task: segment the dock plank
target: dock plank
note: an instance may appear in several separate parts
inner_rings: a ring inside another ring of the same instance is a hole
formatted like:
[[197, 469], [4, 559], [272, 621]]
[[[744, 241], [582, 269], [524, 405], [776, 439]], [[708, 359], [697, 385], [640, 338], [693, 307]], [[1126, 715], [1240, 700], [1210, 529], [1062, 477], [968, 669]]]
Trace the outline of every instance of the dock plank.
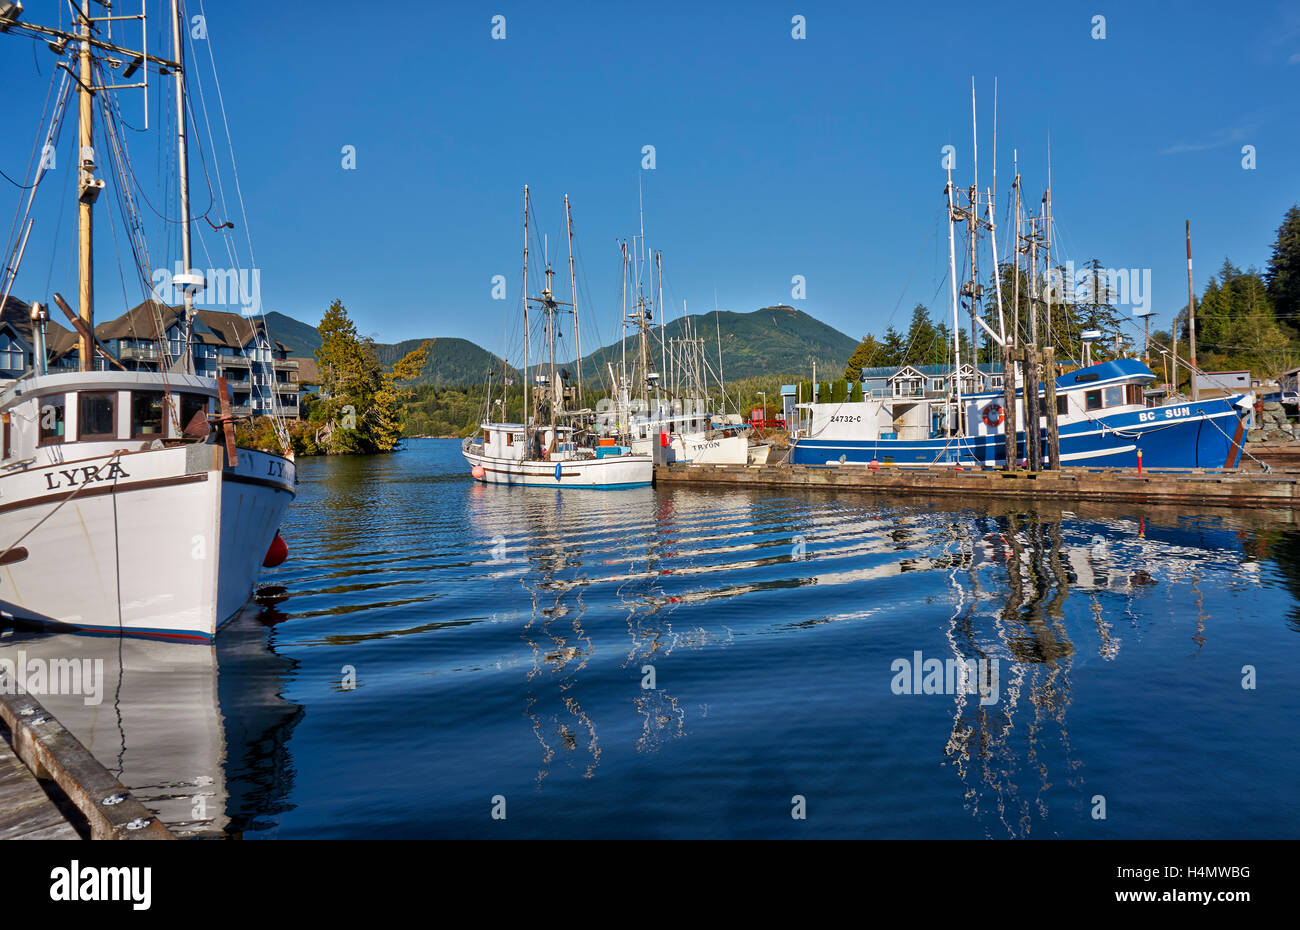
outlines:
[[0, 840], [19, 839], [79, 839], [80, 835], [46, 793], [36, 778], [16, 754], [8, 740], [9, 732], [6, 726], [4, 732], [5, 739], [0, 740]]

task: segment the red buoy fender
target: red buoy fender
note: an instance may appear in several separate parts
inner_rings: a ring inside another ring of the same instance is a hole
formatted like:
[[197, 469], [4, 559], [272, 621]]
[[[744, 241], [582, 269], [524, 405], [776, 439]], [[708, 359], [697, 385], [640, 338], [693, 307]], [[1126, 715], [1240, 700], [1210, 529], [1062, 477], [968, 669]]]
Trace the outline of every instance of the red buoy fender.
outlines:
[[996, 427], [1002, 424], [1005, 417], [1003, 408], [997, 404], [990, 404], [983, 410], [983, 420], [985, 424], [991, 427]]
[[278, 531], [277, 532], [263, 560], [263, 567], [272, 568], [279, 566], [287, 559], [289, 553], [287, 544]]

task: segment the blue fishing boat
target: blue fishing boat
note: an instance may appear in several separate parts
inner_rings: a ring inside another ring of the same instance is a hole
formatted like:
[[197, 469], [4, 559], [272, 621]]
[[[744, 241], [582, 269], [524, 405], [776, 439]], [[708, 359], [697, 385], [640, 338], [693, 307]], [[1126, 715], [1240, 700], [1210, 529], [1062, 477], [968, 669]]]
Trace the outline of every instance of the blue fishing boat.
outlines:
[[[1200, 468], [1232, 468], [1238, 465], [1253, 411], [1254, 397], [1249, 394], [1148, 407], [1144, 391], [1157, 377], [1140, 359], [1122, 358], [1079, 368], [1055, 378], [1061, 466], [1136, 467], [1151, 469]], [[882, 398], [795, 404], [799, 417], [792, 430], [790, 460], [793, 464], [820, 465], [844, 463], [918, 465], [956, 465], [993, 468], [1006, 464], [1004, 392], [1000, 390], [962, 396], [959, 405], [950, 396]], [[1023, 387], [1015, 389], [1016, 423], [1026, 423]], [[1046, 410], [1045, 384], [1037, 385], [1040, 413]], [[1025, 430], [1017, 430], [1017, 449], [1026, 449]], [[1046, 448], [1046, 417], [1040, 417], [1041, 440]]]

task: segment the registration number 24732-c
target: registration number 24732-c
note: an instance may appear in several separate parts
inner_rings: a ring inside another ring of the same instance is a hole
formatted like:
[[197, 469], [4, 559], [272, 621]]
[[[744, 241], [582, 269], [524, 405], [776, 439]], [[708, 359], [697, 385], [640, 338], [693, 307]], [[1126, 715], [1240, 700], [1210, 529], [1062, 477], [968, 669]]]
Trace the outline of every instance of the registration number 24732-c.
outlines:
[[[1163, 414], [1165, 419], [1172, 419], [1186, 416], [1191, 414], [1191, 408], [1187, 406], [1175, 407], [1165, 408]], [[1150, 422], [1156, 420], [1158, 411], [1154, 410], [1150, 410], [1139, 413], [1139, 422]]]
[[833, 415], [829, 420], [833, 423], [858, 423], [862, 422], [862, 417], [859, 415]]

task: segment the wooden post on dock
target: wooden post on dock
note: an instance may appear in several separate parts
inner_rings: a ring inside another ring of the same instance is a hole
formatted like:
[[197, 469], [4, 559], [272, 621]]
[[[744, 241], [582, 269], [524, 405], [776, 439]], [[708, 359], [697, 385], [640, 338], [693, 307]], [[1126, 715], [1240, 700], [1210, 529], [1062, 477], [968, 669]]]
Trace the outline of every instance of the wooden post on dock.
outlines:
[[1017, 430], [1017, 417], [1015, 387], [1015, 351], [1008, 343], [1002, 346], [1004, 403], [1005, 470], [1014, 471], [1018, 465]]
[[1038, 471], [1042, 468], [1040, 414], [1039, 408], [1037, 352], [1031, 347], [1026, 347], [1023, 354], [1025, 384], [1024, 389], [1026, 408], [1025, 424], [1026, 436], [1026, 457], [1030, 471]]
[[1052, 470], [1059, 470], [1061, 466], [1060, 455], [1060, 441], [1058, 425], [1058, 414], [1056, 394], [1056, 374], [1054, 348], [1048, 347], [1043, 350], [1043, 366], [1045, 390], [1044, 400], [1047, 424], [1047, 443], [1050, 462], [1047, 467]]

